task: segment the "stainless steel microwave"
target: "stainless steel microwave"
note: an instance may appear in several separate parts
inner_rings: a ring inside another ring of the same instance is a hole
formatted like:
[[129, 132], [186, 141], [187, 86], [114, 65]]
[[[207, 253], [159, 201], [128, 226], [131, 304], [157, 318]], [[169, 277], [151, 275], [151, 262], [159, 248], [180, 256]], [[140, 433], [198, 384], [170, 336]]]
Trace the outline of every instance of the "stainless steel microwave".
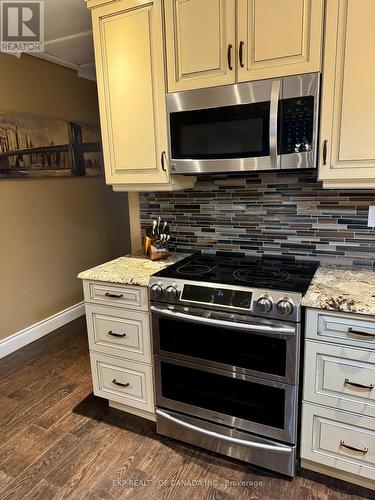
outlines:
[[238, 172], [257, 170], [290, 169], [311, 168], [316, 167], [317, 155], [317, 141], [320, 73], [313, 73], [301, 75], [167, 94], [167, 107], [169, 127], [169, 157], [172, 174], [188, 174]]

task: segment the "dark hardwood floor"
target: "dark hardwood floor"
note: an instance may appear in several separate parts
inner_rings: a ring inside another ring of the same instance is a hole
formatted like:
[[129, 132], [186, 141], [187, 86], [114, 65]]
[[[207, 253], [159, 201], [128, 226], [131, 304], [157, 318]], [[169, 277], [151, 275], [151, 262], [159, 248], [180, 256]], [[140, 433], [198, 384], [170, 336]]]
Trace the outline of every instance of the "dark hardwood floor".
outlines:
[[153, 423], [109, 408], [106, 401], [92, 396], [92, 392], [85, 321], [81, 318], [0, 361], [0, 499], [102, 498], [157, 499], [215, 499], [220, 500], [239, 499], [286, 499], [291, 500], [364, 498], [356, 495], [351, 495], [299, 476], [292, 481], [265, 475], [252, 471], [244, 464], [158, 436]]

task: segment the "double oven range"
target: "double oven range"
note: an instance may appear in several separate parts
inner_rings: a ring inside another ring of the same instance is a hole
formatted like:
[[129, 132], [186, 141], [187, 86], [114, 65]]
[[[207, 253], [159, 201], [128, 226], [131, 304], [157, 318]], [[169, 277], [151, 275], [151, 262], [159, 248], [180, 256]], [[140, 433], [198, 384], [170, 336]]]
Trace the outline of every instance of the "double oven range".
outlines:
[[301, 337], [301, 300], [309, 285], [316, 269], [316, 263], [299, 261], [281, 261], [268, 259], [228, 258], [194, 255], [167, 268], [151, 277], [150, 288], [153, 334], [157, 427], [159, 433], [290, 476], [294, 476], [296, 463]]

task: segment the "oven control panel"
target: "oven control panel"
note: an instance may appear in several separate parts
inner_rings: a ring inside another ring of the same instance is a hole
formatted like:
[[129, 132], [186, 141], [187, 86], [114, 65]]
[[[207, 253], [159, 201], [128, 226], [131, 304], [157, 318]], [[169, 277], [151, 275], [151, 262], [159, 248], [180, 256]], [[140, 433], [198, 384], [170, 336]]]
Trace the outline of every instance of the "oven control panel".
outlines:
[[250, 288], [216, 284], [203, 283], [181, 280], [172, 281], [155, 277], [150, 280], [150, 301], [171, 304], [175, 304], [235, 312], [265, 317], [296, 321], [300, 321], [300, 310], [301, 294], [295, 293], [284, 294], [284, 292], [255, 289]]

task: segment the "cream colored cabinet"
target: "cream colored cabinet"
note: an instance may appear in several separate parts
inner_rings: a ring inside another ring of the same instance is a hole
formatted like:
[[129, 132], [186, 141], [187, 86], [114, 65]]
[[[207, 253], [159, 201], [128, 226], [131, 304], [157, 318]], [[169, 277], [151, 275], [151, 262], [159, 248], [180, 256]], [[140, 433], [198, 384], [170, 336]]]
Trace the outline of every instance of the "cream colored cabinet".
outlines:
[[83, 280], [83, 284], [91, 367], [94, 394], [108, 400], [111, 407], [155, 421], [153, 385], [153, 375], [151, 341], [151, 332], [148, 291], [147, 287], [109, 283], [100, 281]]
[[[93, 7], [92, 14], [95, 54], [103, 147], [106, 181], [118, 190], [137, 191], [154, 189], [164, 190], [179, 186], [179, 178], [170, 180], [167, 159], [167, 130], [165, 96], [162, 8], [161, 0], [120, 0], [98, 4], [98, 0], [90, 0], [88, 6]], [[181, 182], [181, 187], [192, 187], [192, 180], [183, 178]]]
[[375, 328], [375, 318], [371, 316], [336, 312], [317, 309], [306, 309], [306, 330], [303, 391], [301, 440], [301, 467], [363, 486], [375, 490], [375, 354], [374, 350]]
[[327, 0], [327, 8], [325, 34], [325, 44], [320, 141], [320, 153], [319, 176], [325, 187], [375, 188], [375, 112], [375, 88], [374, 84], [375, 72], [375, 2], [371, 0]]
[[185, 90], [288, 75], [320, 71], [321, 60], [323, 10], [323, 0], [165, 0], [166, 45], [169, 92]]
[[237, 26], [237, 41], [239, 53], [238, 82], [261, 79], [321, 71], [321, 56], [323, 21], [323, 0], [237, 0], [238, 9]]
[[235, 0], [165, 0], [166, 47], [168, 74], [168, 91], [172, 92], [235, 83]]

